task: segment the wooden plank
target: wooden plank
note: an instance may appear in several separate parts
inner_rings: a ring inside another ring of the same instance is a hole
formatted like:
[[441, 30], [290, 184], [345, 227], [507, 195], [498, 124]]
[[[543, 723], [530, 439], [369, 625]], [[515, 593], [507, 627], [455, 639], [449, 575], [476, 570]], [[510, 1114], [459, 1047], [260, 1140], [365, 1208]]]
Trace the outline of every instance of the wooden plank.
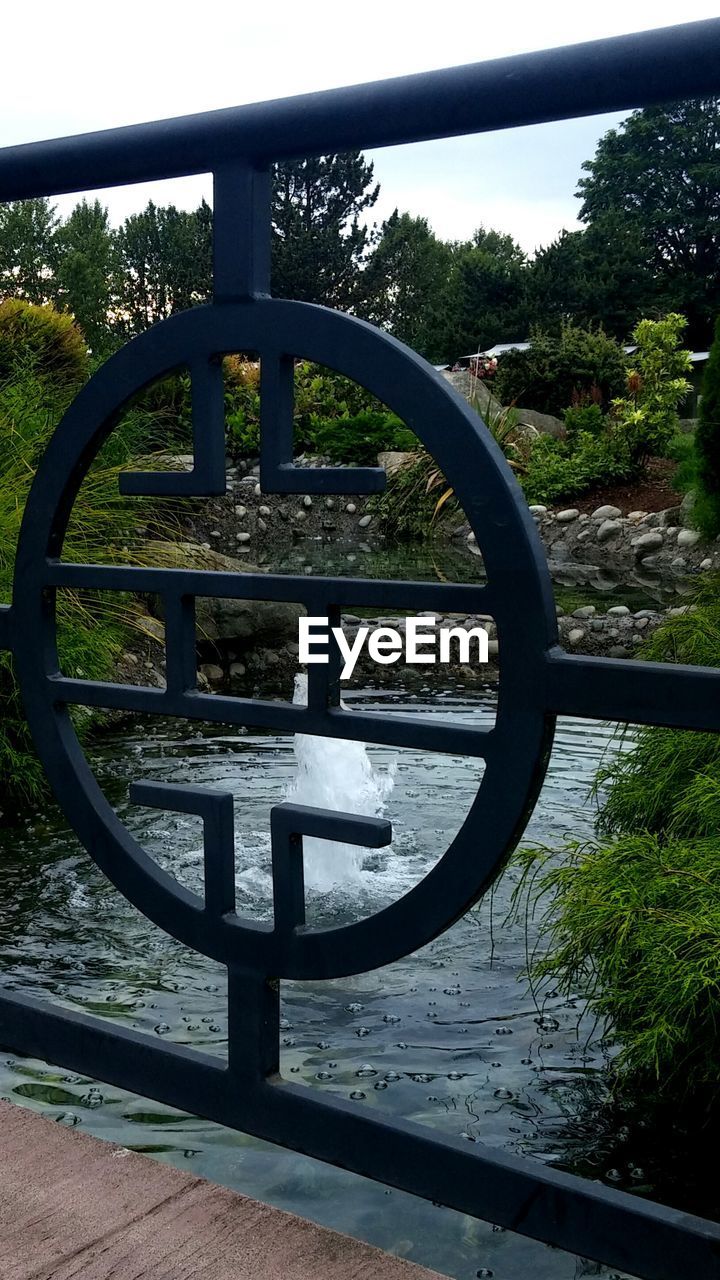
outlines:
[[367, 1245], [125, 1149], [69, 1129], [23, 1108], [0, 1102], [0, 1138], [3, 1156], [0, 1183], [0, 1275], [3, 1280], [384, 1280], [444, 1280], [438, 1274], [393, 1257]]

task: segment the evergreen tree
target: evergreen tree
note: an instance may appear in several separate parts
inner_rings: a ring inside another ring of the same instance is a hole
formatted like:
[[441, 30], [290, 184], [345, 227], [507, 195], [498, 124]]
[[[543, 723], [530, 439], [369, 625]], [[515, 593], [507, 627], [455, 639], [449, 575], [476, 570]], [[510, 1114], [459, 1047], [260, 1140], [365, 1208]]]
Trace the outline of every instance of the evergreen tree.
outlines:
[[425, 219], [396, 211], [383, 223], [378, 241], [370, 255], [361, 279], [362, 299], [362, 314], [429, 359], [439, 360], [443, 355], [440, 334], [442, 308], [452, 256], [451, 247], [436, 238]]
[[519, 245], [508, 235], [480, 227], [471, 242], [453, 246], [452, 256], [445, 296], [440, 340], [445, 360], [452, 360], [491, 346], [498, 342], [527, 338], [529, 314], [527, 294], [527, 259]]
[[132, 334], [141, 332], [157, 322], [209, 298], [212, 288], [212, 259], [211, 212], [205, 202], [194, 212], [179, 211], [175, 206], [158, 207], [151, 201], [142, 213], [128, 217], [117, 234], [116, 308], [120, 330]]
[[369, 230], [360, 220], [362, 214], [376, 203], [380, 186], [371, 187], [374, 166], [358, 152], [280, 163], [273, 168], [272, 214], [272, 291], [277, 296], [350, 309], [356, 300], [357, 273], [369, 242]]
[[51, 301], [54, 295], [53, 264], [53, 239], [57, 223], [55, 209], [45, 197], [0, 204], [0, 297], [15, 297], [37, 304]]
[[106, 209], [96, 200], [91, 204], [84, 200], [75, 207], [67, 219], [57, 227], [53, 244], [55, 304], [72, 314], [81, 328], [94, 354], [105, 352], [112, 344], [110, 328], [111, 284], [114, 273], [115, 244]]

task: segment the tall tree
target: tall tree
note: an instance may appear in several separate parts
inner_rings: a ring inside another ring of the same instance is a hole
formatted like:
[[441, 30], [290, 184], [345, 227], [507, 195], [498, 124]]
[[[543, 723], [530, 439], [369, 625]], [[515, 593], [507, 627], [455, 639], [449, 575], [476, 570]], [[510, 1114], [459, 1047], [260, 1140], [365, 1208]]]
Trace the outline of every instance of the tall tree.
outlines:
[[39, 305], [51, 300], [54, 294], [53, 269], [53, 238], [57, 223], [55, 209], [45, 197], [0, 204], [0, 296], [20, 298]]
[[174, 206], [158, 207], [151, 201], [142, 213], [129, 217], [117, 233], [117, 251], [116, 306], [118, 327], [129, 333], [142, 332], [156, 322], [207, 299], [211, 294], [212, 271], [212, 214], [205, 202], [194, 212], [181, 211]]
[[97, 199], [91, 204], [83, 200], [57, 228], [53, 244], [55, 304], [73, 314], [94, 353], [103, 353], [111, 344], [110, 320], [111, 286], [114, 271], [115, 245], [107, 211]]
[[451, 246], [439, 240], [431, 230], [426, 219], [395, 210], [381, 227], [380, 236], [369, 257], [361, 278], [362, 304], [358, 308], [366, 318], [386, 328], [396, 337], [429, 359], [440, 359], [443, 353], [440, 332], [443, 299], [452, 257]]
[[514, 340], [527, 337], [530, 321], [527, 294], [527, 259], [523, 251], [511, 236], [480, 227], [471, 242], [455, 245], [446, 290], [442, 336], [442, 347], [445, 358], [450, 360], [491, 346], [498, 342]]
[[376, 203], [379, 185], [371, 186], [374, 168], [359, 152], [280, 163], [273, 168], [272, 216], [272, 288], [277, 296], [319, 303], [347, 309], [352, 307], [356, 297], [356, 274], [369, 243], [369, 232], [360, 217]]
[[616, 228], [623, 224], [642, 246], [644, 262], [657, 281], [657, 306], [682, 312], [688, 317], [690, 340], [696, 345], [710, 341], [714, 317], [720, 307], [720, 97], [684, 101], [667, 107], [650, 107], [632, 113], [620, 127], [609, 131], [600, 141], [594, 159], [583, 164], [588, 176], [580, 180], [578, 194], [582, 201], [580, 219], [593, 228], [612, 215]]

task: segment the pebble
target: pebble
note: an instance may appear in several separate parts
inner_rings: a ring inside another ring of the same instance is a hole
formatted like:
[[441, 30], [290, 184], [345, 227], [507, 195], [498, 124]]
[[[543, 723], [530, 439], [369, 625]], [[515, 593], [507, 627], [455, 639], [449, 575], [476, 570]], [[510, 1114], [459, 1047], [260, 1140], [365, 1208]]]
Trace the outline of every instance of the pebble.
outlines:
[[348, 503], [345, 508], [346, 512], [349, 514], [355, 514], [357, 510], [356, 504], [352, 503]]
[[297, 522], [303, 522], [307, 518], [305, 510], [299, 509], [293, 515], [293, 519]]
[[326, 508], [330, 510], [334, 509], [334, 499], [328, 496], [325, 500], [325, 504]]
[[258, 508], [258, 512], [260, 516], [266, 517], [271, 515], [271, 510], [267, 505], [262, 505]]
[[704, 571], [712, 568], [712, 562], [711, 558], [707, 558], [700, 562], [699, 568]]
[[370, 524], [372, 520], [372, 515], [368, 514], [362, 516], [358, 522], [358, 527], [363, 528], [367, 528]]
[[262, 490], [260, 484], [256, 484], [254, 487], [254, 494], [258, 497], [262, 495]]
[[593, 605], [586, 605], [574, 610], [572, 616], [581, 619], [591, 618], [596, 612], [596, 607]]
[[244, 517], [247, 513], [247, 508], [243, 505], [238, 505], [234, 507], [235, 515], [240, 518]]
[[585, 635], [585, 630], [578, 628], [574, 628], [569, 631], [567, 638], [568, 643], [573, 645], [576, 644], [583, 639]]
[[607, 611], [607, 615], [620, 616], [626, 616], [630, 614], [630, 610], [628, 606], [625, 605], [611, 606]]
[[311, 508], [313, 504], [312, 499], [308, 494], [303, 497], [303, 506], [306, 508]]
[[602, 521], [597, 530], [597, 542], [603, 543], [616, 536], [622, 531], [622, 524], [621, 520], [608, 518]]
[[615, 506], [607, 504], [599, 507], [593, 512], [591, 518], [594, 520], [604, 521], [609, 520], [618, 520], [622, 515], [621, 510]]
[[556, 520], [560, 523], [569, 523], [577, 519], [580, 513], [578, 509], [572, 508], [566, 509], [556, 513]]
[[249, 532], [239, 532], [235, 535], [238, 542], [244, 543], [249, 541], [251, 536]]
[[608, 651], [608, 656], [615, 658], [624, 658], [628, 656], [629, 651], [624, 645], [612, 645]]
[[257, 523], [257, 527], [259, 531], [263, 532], [267, 532], [268, 527], [266, 521], [261, 518], [258, 518]]
[[641, 630], [646, 628], [649, 624], [649, 617], [644, 617], [642, 618], [636, 619], [634, 625], [637, 630]]
[[540, 517], [546, 515], [548, 510], [546, 506], [536, 504], [530, 506], [529, 510], [532, 515]]
[[638, 558], [653, 550], [659, 549], [663, 543], [663, 535], [658, 531], [653, 531], [641, 535], [631, 540], [631, 544], [635, 549]]
[[700, 541], [701, 534], [695, 530], [685, 529], [681, 529], [677, 537], [677, 545], [681, 548], [690, 548]]

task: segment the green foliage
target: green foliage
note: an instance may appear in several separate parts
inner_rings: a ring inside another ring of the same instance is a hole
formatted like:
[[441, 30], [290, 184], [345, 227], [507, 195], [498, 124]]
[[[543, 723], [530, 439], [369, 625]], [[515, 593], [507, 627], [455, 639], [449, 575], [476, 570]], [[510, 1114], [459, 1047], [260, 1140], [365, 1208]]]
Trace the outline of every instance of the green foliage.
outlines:
[[526, 408], [558, 416], [571, 404], [597, 400], [603, 407], [625, 387], [625, 357], [620, 345], [601, 330], [582, 329], [570, 324], [563, 324], [558, 335], [535, 328], [531, 334], [531, 345], [526, 351], [509, 351], [500, 359], [495, 385], [495, 393], [504, 404], [519, 404]]
[[433, 349], [449, 361], [484, 349], [497, 342], [523, 339], [528, 330], [529, 320], [526, 291], [527, 259], [521, 247], [508, 235], [480, 227], [476, 232], [472, 241], [454, 245], [444, 292], [441, 298], [442, 310]]
[[520, 478], [528, 503], [550, 505], [559, 500], [579, 496], [599, 483], [620, 482], [630, 479], [637, 471], [622, 440], [610, 432], [595, 435], [580, 429], [565, 441], [543, 434], [533, 442], [524, 473]]
[[425, 219], [396, 211], [382, 225], [378, 241], [370, 254], [360, 282], [361, 295], [360, 308], [364, 317], [388, 330], [391, 334], [430, 360], [440, 361], [444, 353], [439, 335], [446, 298], [447, 281], [452, 259], [452, 248], [434, 235]]
[[595, 436], [601, 436], [608, 428], [607, 417], [603, 413], [599, 404], [591, 403], [573, 405], [566, 409], [563, 415], [567, 438], [571, 439], [582, 432]]
[[54, 288], [54, 303], [71, 314], [81, 329], [95, 354], [107, 353], [113, 346], [109, 316], [113, 299], [112, 286], [116, 271], [114, 236], [110, 228], [107, 210], [96, 199], [91, 205], [84, 199], [58, 227], [53, 238]]
[[45, 198], [0, 203], [0, 297], [13, 297], [40, 305], [52, 300], [54, 296], [53, 265], [55, 260], [54, 237], [58, 223], [55, 210]]
[[47, 380], [58, 386], [78, 387], [87, 377], [89, 372], [89, 357], [86, 343], [82, 334], [68, 315], [62, 314], [49, 305], [38, 306], [18, 299], [8, 299], [0, 304], [0, 384], [5, 383], [30, 364], [37, 377]]
[[683, 101], [636, 111], [601, 139], [594, 158], [582, 166], [588, 176], [580, 181], [578, 194], [582, 201], [580, 220], [603, 231], [610, 217], [614, 220], [614, 242], [633, 239], [640, 249], [640, 277], [649, 273], [653, 282], [653, 306], [659, 311], [679, 311], [689, 318], [690, 340], [697, 349], [708, 344], [720, 294], [720, 97]]
[[275, 296], [345, 308], [352, 307], [357, 287], [356, 275], [369, 241], [369, 232], [361, 217], [377, 200], [379, 186], [372, 187], [373, 167], [359, 152], [283, 162], [274, 166], [272, 192], [272, 285]]
[[114, 305], [117, 316], [116, 325], [122, 335], [137, 334], [175, 313], [209, 299], [212, 286], [212, 211], [204, 201], [194, 212], [182, 211], [173, 206], [158, 207], [151, 200], [142, 213], [130, 216], [116, 234], [116, 277], [114, 283]]
[[[720, 736], [652, 727], [640, 729], [611, 762], [599, 771], [596, 782], [599, 839], [583, 846], [573, 843], [559, 854], [536, 848], [520, 855], [525, 874], [517, 902], [526, 896], [543, 912], [541, 938], [550, 950], [532, 967], [535, 979], [548, 979], [563, 992], [582, 993], [598, 1016], [610, 1022], [622, 1045], [617, 1067], [622, 1077], [670, 1101], [717, 1108], [717, 1066], [720, 1055]], [[717, 579], [706, 582], [695, 606], [666, 622], [643, 647], [642, 658], [720, 666], [720, 596]]]
[[666, 454], [679, 426], [678, 407], [692, 386], [686, 377], [691, 368], [690, 353], [680, 347], [681, 336], [686, 326], [685, 317], [672, 312], [660, 321], [643, 319], [636, 325], [632, 336], [637, 348], [627, 382], [629, 395], [613, 400], [612, 413], [616, 431], [624, 436], [631, 456], [641, 463], [650, 456]]
[[390, 450], [409, 451], [417, 447], [417, 438], [395, 415], [380, 411], [366, 410], [353, 416], [329, 418], [314, 418], [311, 425], [312, 442], [315, 452], [329, 456], [333, 462], [350, 463], [357, 465], [377, 465], [377, 456], [379, 452]]
[[693, 512], [693, 523], [707, 537], [716, 537], [720, 532], [720, 316], [716, 323], [714, 339], [703, 379], [698, 421], [693, 443], [691, 478], [695, 493]]

